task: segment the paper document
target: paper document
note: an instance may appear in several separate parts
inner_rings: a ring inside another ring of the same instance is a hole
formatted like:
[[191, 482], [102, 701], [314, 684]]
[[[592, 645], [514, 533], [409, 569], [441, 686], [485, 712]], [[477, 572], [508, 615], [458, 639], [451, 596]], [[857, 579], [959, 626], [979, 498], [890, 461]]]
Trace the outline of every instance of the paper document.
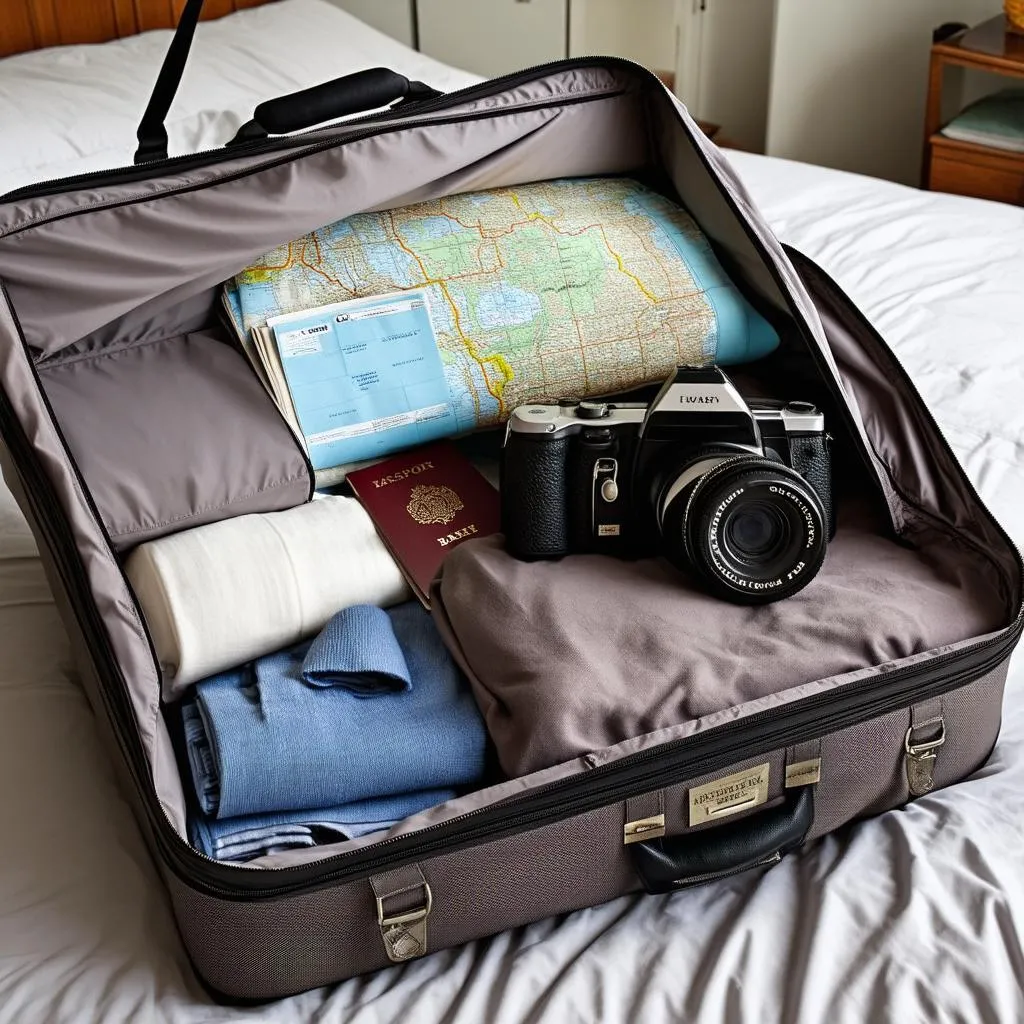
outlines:
[[337, 303], [269, 319], [294, 409], [314, 468], [318, 470], [381, 456], [456, 433], [458, 428], [424, 290], [413, 290]]

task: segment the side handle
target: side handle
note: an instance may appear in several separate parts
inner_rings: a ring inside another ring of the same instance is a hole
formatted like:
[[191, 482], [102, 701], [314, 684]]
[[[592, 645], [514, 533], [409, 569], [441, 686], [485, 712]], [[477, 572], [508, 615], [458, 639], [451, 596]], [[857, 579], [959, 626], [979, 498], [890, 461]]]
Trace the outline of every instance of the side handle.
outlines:
[[739, 821], [683, 836], [658, 839], [628, 846], [635, 869], [648, 893], [666, 893], [757, 867], [776, 863], [787, 853], [802, 845], [814, 821], [814, 786], [805, 786], [788, 791], [786, 802], [777, 808]]

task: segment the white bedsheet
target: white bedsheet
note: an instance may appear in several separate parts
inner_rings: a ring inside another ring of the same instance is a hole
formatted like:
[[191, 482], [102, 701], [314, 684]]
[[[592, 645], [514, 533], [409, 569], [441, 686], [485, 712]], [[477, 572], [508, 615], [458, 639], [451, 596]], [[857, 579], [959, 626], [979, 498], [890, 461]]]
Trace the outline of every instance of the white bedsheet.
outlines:
[[[254, 1009], [214, 1007], [189, 970], [161, 884], [114, 780], [86, 703], [75, 683], [65, 640], [21, 517], [0, 494], [0, 1023], [91, 1021], [322, 1021], [370, 1024], [395, 1020], [470, 1024], [515, 1022], [724, 1021], [1012, 1021], [1024, 1017], [1024, 954], [1019, 933], [1024, 919], [1024, 664], [1018, 658], [1011, 673], [1002, 736], [990, 763], [969, 781], [848, 829], [775, 867], [668, 897], [631, 898], [495, 937], [365, 978]], [[915, 191], [845, 174], [736, 153], [734, 161], [778, 233], [829, 269], [894, 345], [986, 499], [1020, 544], [1024, 537], [1024, 210]]]
[[[166, 121], [171, 156], [223, 145], [261, 102], [369, 67], [383, 66], [447, 92], [479, 81], [479, 77], [442, 64], [401, 44], [323, 0], [286, 0], [199, 25], [179, 91]], [[0, 61], [0, 194], [32, 182], [132, 164], [138, 125], [171, 36], [171, 31], [153, 31], [100, 46], [69, 46], [28, 53]]]

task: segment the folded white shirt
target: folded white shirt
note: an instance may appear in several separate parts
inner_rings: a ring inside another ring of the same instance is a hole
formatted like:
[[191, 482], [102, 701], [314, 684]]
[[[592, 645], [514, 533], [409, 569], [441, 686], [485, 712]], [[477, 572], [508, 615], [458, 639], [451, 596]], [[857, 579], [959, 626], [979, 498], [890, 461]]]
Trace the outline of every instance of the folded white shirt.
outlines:
[[318, 632], [337, 611], [358, 603], [387, 607], [409, 599], [411, 595], [404, 578], [361, 505], [350, 497], [327, 496], [284, 512], [242, 516], [189, 530], [139, 545], [127, 559], [125, 570], [140, 602], [161, 665], [165, 700], [178, 698], [189, 684], [295, 643]]

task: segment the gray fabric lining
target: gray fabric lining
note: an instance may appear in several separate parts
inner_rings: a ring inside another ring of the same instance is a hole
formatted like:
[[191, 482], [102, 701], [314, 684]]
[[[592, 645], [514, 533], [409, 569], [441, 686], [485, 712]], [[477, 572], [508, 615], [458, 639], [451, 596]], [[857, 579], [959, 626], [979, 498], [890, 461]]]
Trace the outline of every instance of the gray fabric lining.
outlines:
[[286, 509], [307, 501], [311, 490], [309, 470], [296, 440], [242, 356], [208, 332], [200, 332], [178, 337], [138, 343], [130, 347], [83, 354], [41, 371], [41, 380], [114, 544], [121, 549], [178, 530], [241, 514]]
[[268, 249], [328, 223], [369, 208], [396, 207], [436, 196], [533, 180], [587, 174], [617, 174], [646, 165], [648, 144], [634, 95], [595, 100], [591, 103], [507, 114], [491, 119], [404, 130], [358, 141], [235, 180], [57, 220], [0, 239], [0, 268], [30, 346], [44, 358], [130, 314], [134, 320], [168, 310], [218, 285]]

